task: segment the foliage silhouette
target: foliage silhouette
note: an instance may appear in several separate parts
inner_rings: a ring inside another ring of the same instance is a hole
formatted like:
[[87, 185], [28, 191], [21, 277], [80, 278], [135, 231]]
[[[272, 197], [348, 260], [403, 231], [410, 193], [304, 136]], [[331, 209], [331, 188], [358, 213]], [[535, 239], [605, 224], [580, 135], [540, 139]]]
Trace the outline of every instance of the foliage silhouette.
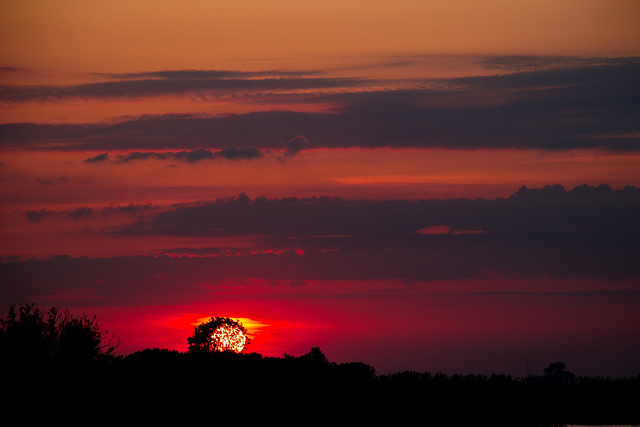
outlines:
[[[220, 318], [213, 318], [196, 329], [188, 341], [193, 345], [188, 352], [155, 348], [142, 350], [122, 357], [114, 356], [115, 346], [104, 340], [107, 334], [96, 325], [95, 318], [75, 317], [54, 308], [43, 314], [32, 305], [20, 306], [18, 311], [12, 304], [7, 318], [1, 320], [0, 341], [3, 374], [18, 373], [5, 387], [16, 402], [26, 399], [35, 407], [66, 407], [71, 403], [103, 411], [106, 406], [144, 411], [146, 416], [151, 407], [139, 404], [141, 395], [164, 415], [164, 408], [178, 408], [182, 415], [201, 417], [201, 408], [219, 407], [230, 413], [233, 404], [240, 411], [261, 406], [264, 411], [253, 411], [263, 417], [267, 414], [313, 414], [314, 419], [325, 416], [327, 421], [344, 420], [347, 413], [360, 423], [371, 421], [415, 422], [415, 417], [422, 415], [426, 424], [441, 425], [466, 425], [477, 424], [529, 426], [579, 424], [639, 424], [640, 376], [628, 378], [607, 378], [575, 376], [560, 362], [551, 363], [541, 374], [520, 378], [499, 374], [484, 375], [472, 374], [465, 375], [409, 371], [378, 375], [373, 367], [361, 362], [334, 363], [316, 346], [300, 356], [266, 357], [257, 353], [216, 351], [208, 344], [198, 348], [198, 341], [216, 325], [230, 325]], [[106, 363], [77, 363], [83, 360], [101, 359]], [[12, 369], [19, 359], [27, 369]], [[37, 374], [25, 377], [35, 367], [41, 368]], [[41, 362], [62, 360], [73, 362], [65, 364]], [[47, 369], [55, 374], [46, 375]]]
[[62, 362], [81, 363], [112, 357], [121, 341], [121, 339], [100, 328], [95, 317], [91, 318], [86, 315], [74, 316], [68, 310], [60, 311], [55, 307], [50, 308], [45, 316], [38, 308], [34, 308], [34, 304], [20, 305], [17, 313], [14, 304], [11, 304], [6, 319], [0, 319], [0, 356], [3, 362], [23, 363]]
[[308, 353], [301, 356], [299, 359], [310, 364], [317, 367], [329, 364], [329, 361], [319, 347], [312, 347]]
[[187, 339], [189, 345], [188, 352], [193, 353], [206, 353], [226, 351], [244, 351], [250, 343], [246, 328], [240, 322], [227, 317], [211, 317], [209, 321], [202, 323], [194, 328], [194, 334]]
[[406, 418], [409, 423], [419, 410], [429, 408], [428, 422], [438, 425], [469, 425], [487, 419], [491, 425], [512, 425], [529, 426], [573, 424], [638, 424], [640, 416], [636, 403], [640, 396], [640, 377], [617, 379], [576, 376], [572, 383], [550, 382], [545, 375], [533, 375], [523, 378], [500, 374], [470, 374], [466, 375], [407, 371], [377, 376], [373, 367], [360, 362], [337, 363], [329, 361], [319, 347], [314, 348], [298, 357], [286, 354], [282, 357], [266, 357], [256, 353], [210, 352], [183, 353], [158, 349], [137, 352], [123, 359], [125, 378], [134, 384], [146, 384], [149, 390], [191, 390], [191, 395], [201, 396], [203, 406], [211, 398], [220, 399], [227, 395], [232, 399], [249, 391], [254, 396], [270, 410], [283, 406], [301, 408], [316, 414], [341, 414], [340, 410], [360, 416], [371, 415], [373, 422], [380, 417], [390, 417], [394, 420]]
[[560, 383], [572, 383], [576, 380], [576, 375], [566, 369], [566, 364], [562, 362], [553, 362], [548, 365], [548, 367], [544, 368], [543, 372], [545, 380], [549, 382]]

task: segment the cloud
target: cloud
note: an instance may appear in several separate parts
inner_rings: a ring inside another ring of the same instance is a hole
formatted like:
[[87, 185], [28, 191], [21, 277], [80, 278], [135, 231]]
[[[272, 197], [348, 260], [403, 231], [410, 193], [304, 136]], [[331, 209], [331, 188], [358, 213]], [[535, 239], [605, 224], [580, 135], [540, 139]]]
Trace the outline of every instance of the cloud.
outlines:
[[231, 147], [227, 147], [219, 151], [215, 152], [204, 149], [189, 151], [182, 151], [173, 155], [176, 160], [184, 160], [188, 162], [194, 162], [205, 159], [214, 159], [219, 158], [229, 160], [248, 160], [262, 158], [263, 154], [261, 150], [256, 147], [245, 147], [241, 148]]
[[[164, 150], [194, 150], [203, 148], [223, 150], [228, 147], [243, 148], [247, 141], [254, 141], [257, 147], [279, 149], [279, 141], [286, 140], [297, 134], [304, 135], [303, 128], [315, 128], [322, 120], [314, 114], [275, 111], [234, 115], [212, 116], [197, 114], [177, 114], [153, 115], [125, 118], [116, 123], [55, 124], [17, 123], [0, 125], [0, 146], [45, 149], [108, 150], [132, 150], [151, 147]], [[296, 124], [290, 132], [285, 129], [292, 129], [291, 123]], [[106, 160], [100, 156], [96, 161]]]
[[216, 151], [202, 148], [191, 150], [185, 150], [173, 152], [141, 152], [137, 151], [124, 154], [118, 154], [114, 156], [105, 153], [85, 159], [82, 163], [103, 163], [109, 161], [116, 163], [127, 163], [135, 161], [143, 161], [153, 159], [160, 160], [183, 161], [189, 163], [195, 163], [204, 160], [213, 160], [217, 159], [232, 160], [251, 160], [264, 158], [267, 155], [273, 155], [282, 160], [286, 160], [295, 156], [305, 149], [309, 148], [309, 143], [305, 136], [301, 135], [297, 135], [286, 143], [284, 148], [280, 150], [270, 150], [266, 153], [258, 147], [227, 147]]
[[94, 157], [85, 159], [83, 162], [84, 163], [100, 163], [105, 161], [109, 158], [109, 154], [107, 153], [103, 153]]
[[244, 147], [240, 148], [232, 147], [227, 147], [217, 151], [206, 149], [185, 150], [174, 152], [131, 152], [124, 154], [118, 154], [114, 156], [104, 153], [84, 160], [83, 163], [101, 163], [109, 161], [116, 163], [127, 163], [135, 161], [143, 161], [153, 159], [160, 160], [183, 161], [189, 163], [193, 163], [205, 160], [213, 160], [217, 159], [232, 160], [250, 160], [264, 158], [264, 153], [258, 147]]
[[289, 157], [290, 156], [294, 156], [303, 150], [309, 148], [309, 142], [304, 135], [298, 135], [288, 141], [287, 142], [284, 152], [285, 156]]
[[78, 220], [83, 218], [90, 217], [93, 215], [93, 208], [79, 207], [80, 208], [73, 209], [67, 216], [68, 219]]
[[22, 74], [28, 71], [28, 69], [27, 68], [17, 67], [5, 66], [1, 66], [0, 69], [0, 74]]
[[314, 77], [320, 72], [268, 72], [249, 72], [202, 70], [175, 70], [128, 74], [103, 74], [99, 76], [108, 77], [107, 81], [64, 86], [38, 85], [12, 86], [0, 86], [0, 102], [11, 104], [26, 102], [52, 102], [75, 98], [84, 99], [134, 99], [161, 96], [197, 96], [206, 97], [235, 96], [240, 97], [250, 93], [279, 92], [293, 90], [324, 90], [334, 88], [357, 87], [365, 84], [364, 80], [353, 78], [327, 77]]
[[55, 179], [48, 179], [41, 177], [37, 178], [36, 181], [37, 182], [44, 185], [49, 185], [53, 184], [58, 183], [66, 184], [69, 180], [70, 179], [66, 176], [62, 176]]
[[[310, 91], [309, 102], [330, 101], [338, 106], [328, 113], [308, 113], [288, 111], [268, 111], [214, 116], [181, 114], [129, 117], [114, 123], [65, 124], [12, 123], [0, 125], [0, 145], [10, 147], [74, 150], [132, 150], [143, 148], [182, 150], [239, 148], [252, 140], [258, 148], [277, 148], [278, 141], [287, 140], [293, 135], [303, 135], [314, 142], [314, 147], [342, 148], [347, 147], [426, 147], [459, 149], [506, 148], [565, 150], [580, 148], [597, 148], [615, 151], [640, 150], [640, 125], [637, 119], [640, 112], [640, 61], [637, 57], [613, 61], [595, 61], [564, 67], [551, 67], [498, 75], [418, 81], [411, 88], [332, 93]], [[527, 68], [522, 59], [503, 59], [504, 67]], [[295, 140], [288, 149], [293, 152], [300, 147]]]
[[305, 251], [299, 248], [269, 249], [248, 249], [209, 247], [204, 248], [180, 248], [164, 249], [156, 251], [155, 257], [167, 257], [176, 258], [186, 257], [191, 258], [196, 257], [207, 258], [226, 257], [249, 256], [268, 254], [273, 254], [278, 255], [290, 253], [294, 253], [303, 256]]
[[537, 71], [553, 69], [568, 69], [589, 67], [607, 65], [619, 65], [632, 64], [637, 62], [637, 58], [631, 57], [577, 57], [557, 55], [506, 55], [502, 56], [488, 56], [479, 58], [478, 62], [488, 69], [511, 71]]
[[[310, 247], [327, 247], [334, 243], [339, 247], [364, 244], [378, 246], [401, 244], [427, 244], [444, 241], [457, 242], [513, 242], [537, 244], [564, 243], [580, 245], [594, 245], [609, 244], [637, 247], [640, 240], [640, 227], [634, 215], [640, 210], [640, 190], [632, 185], [616, 191], [605, 185], [594, 187], [584, 185], [568, 191], [557, 185], [537, 189], [520, 188], [509, 199], [388, 200], [356, 200], [328, 197], [267, 199], [263, 197], [252, 199], [243, 194], [235, 198], [221, 199], [196, 205], [183, 205], [160, 212], [142, 223], [138, 222], [110, 229], [115, 234], [147, 234], [222, 237], [249, 235], [263, 236], [274, 242], [299, 241]], [[448, 232], [432, 232], [444, 229]]]
[[[181, 150], [241, 148], [250, 140], [260, 149], [278, 148], [278, 141], [287, 141], [294, 135], [303, 135], [314, 143], [314, 147], [339, 148], [413, 147], [462, 149], [503, 148], [562, 150], [589, 148], [623, 151], [640, 150], [640, 58], [601, 59], [530, 57], [492, 57], [485, 59], [487, 66], [510, 71], [496, 75], [402, 81], [399, 86], [365, 87], [376, 82], [357, 79], [339, 79], [333, 82], [308, 78], [278, 78], [274, 81], [219, 79], [212, 80], [191, 76], [180, 90], [198, 92], [203, 84], [221, 84], [221, 90], [241, 93], [244, 85], [267, 91], [269, 84], [274, 95], [287, 93], [288, 88], [306, 89], [298, 95], [298, 102], [326, 102], [336, 106], [328, 112], [267, 111], [211, 116], [199, 114], [174, 114], [126, 117], [117, 122], [74, 124], [9, 123], [0, 125], [0, 145], [7, 147], [71, 150]], [[182, 80], [157, 77], [150, 86], [161, 84], [179, 85]], [[117, 81], [103, 84], [144, 85], [146, 79], [125, 82]], [[346, 90], [328, 92], [322, 89], [325, 84], [339, 86]], [[145, 90], [126, 88], [122, 92], [134, 95]], [[105, 93], [118, 93], [118, 89], [105, 88]], [[295, 151], [298, 146], [292, 145], [288, 148]]]
[[231, 79], [243, 78], [248, 79], [274, 77], [278, 78], [287, 77], [305, 77], [323, 74], [323, 71], [313, 70], [273, 70], [251, 71], [229, 70], [216, 70], [189, 69], [185, 70], [167, 70], [131, 73], [93, 73], [97, 76], [118, 80], [124, 80], [154, 78], [168, 80], [178, 80], [187, 79], [208, 80]]
[[100, 208], [88, 207], [78, 207], [73, 209], [61, 210], [53, 210], [45, 208], [38, 210], [28, 210], [22, 213], [30, 222], [39, 222], [45, 218], [50, 219], [79, 220], [100, 217], [118, 217], [123, 216], [126, 218], [136, 217], [139, 215], [148, 214], [153, 211], [161, 209], [160, 207], [149, 204], [132, 204], [121, 206], [108, 206]]
[[37, 211], [33, 210], [29, 210], [25, 212], [26, 217], [29, 221], [34, 222], [39, 222], [44, 218], [54, 213], [54, 211], [49, 210], [45, 208], [42, 209]]
[[[42, 301], [79, 290], [94, 289], [83, 294], [102, 304], [144, 304], [165, 303], [167, 298], [180, 298], [191, 302], [204, 289], [216, 289], [216, 284], [258, 279], [296, 289], [308, 288], [305, 284], [315, 281], [394, 280], [402, 284], [453, 280], [535, 278], [548, 289], [549, 278], [612, 281], [621, 287], [600, 290], [636, 290], [640, 274], [640, 225], [636, 219], [640, 208], [640, 188], [631, 186], [613, 190], [608, 185], [592, 186], [583, 185], [568, 190], [558, 184], [539, 188], [520, 187], [511, 197], [502, 199], [401, 200], [374, 201], [323, 197], [251, 198], [245, 195], [193, 205], [161, 206], [142, 205], [87, 207], [56, 211], [45, 209], [24, 212], [26, 219], [34, 223], [52, 220], [87, 222], [109, 216], [114, 227], [104, 230], [111, 236], [162, 242], [167, 240], [148, 239], [151, 235], [195, 236], [204, 243], [207, 237], [226, 237], [216, 242], [233, 242], [235, 237], [242, 237], [243, 246], [158, 247], [156, 255], [101, 258], [57, 256], [45, 259], [15, 260], [5, 259], [0, 264], [0, 283], [12, 284], [3, 288], [2, 297], [8, 304], [36, 296]], [[500, 289], [510, 293], [519, 290]]]
[[[215, 297], [209, 292], [203, 292], [202, 284], [211, 284], [210, 290], [217, 284], [241, 283], [245, 280], [257, 279], [299, 287], [308, 281], [389, 280], [417, 283], [451, 280], [538, 278], [545, 289], [549, 289], [548, 281], [554, 278], [565, 279], [572, 278], [596, 280], [604, 279], [621, 283], [637, 283], [640, 273], [637, 263], [639, 251], [615, 245], [575, 245], [560, 241], [550, 245], [490, 240], [432, 240], [428, 242], [390, 245], [388, 241], [383, 245], [368, 244], [344, 245], [335, 251], [324, 251], [312, 248], [305, 250], [303, 255], [295, 251], [269, 251], [264, 249], [238, 256], [169, 256], [126, 256], [103, 258], [57, 256], [51, 258], [0, 262], [0, 282], [12, 285], [3, 287], [2, 300], [6, 303], [28, 300], [38, 296], [40, 302], [65, 290], [92, 288], [91, 296], [106, 306], [117, 304], [135, 305], [174, 304]], [[625, 287], [612, 287], [616, 291]]]

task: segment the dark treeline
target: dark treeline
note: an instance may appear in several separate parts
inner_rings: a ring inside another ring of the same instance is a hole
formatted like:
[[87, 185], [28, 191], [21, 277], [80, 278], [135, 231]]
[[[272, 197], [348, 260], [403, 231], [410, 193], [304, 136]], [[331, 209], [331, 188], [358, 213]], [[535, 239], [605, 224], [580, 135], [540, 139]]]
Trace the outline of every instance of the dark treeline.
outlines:
[[205, 354], [195, 354], [164, 349], [148, 349], [128, 355], [97, 359], [90, 363], [68, 363], [61, 360], [32, 364], [16, 363], [12, 366], [2, 365], [5, 372], [13, 374], [21, 396], [55, 390], [43, 403], [68, 403], [69, 395], [84, 407], [98, 409], [108, 405], [139, 410], [141, 398], [161, 407], [186, 410], [192, 406], [206, 407], [214, 402], [225, 407], [283, 411], [279, 416], [291, 416], [290, 409], [314, 414], [314, 419], [329, 420], [338, 415], [363, 421], [388, 420], [409, 421], [418, 414], [428, 418], [426, 425], [461, 425], [481, 421], [496, 425], [528, 426], [559, 425], [640, 424], [640, 377], [616, 378], [569, 376], [563, 379], [548, 374], [527, 376], [523, 378], [500, 374], [482, 375], [475, 374], [465, 375], [407, 371], [384, 375], [376, 374], [374, 368], [362, 362], [336, 363], [328, 361], [319, 348], [312, 348], [310, 352], [301, 356], [265, 357], [256, 353], [217, 352]]
[[[408, 422], [429, 425], [472, 425], [476, 423], [515, 426], [626, 424], [640, 424], [640, 376], [621, 378], [575, 376], [560, 362], [550, 364], [541, 375], [530, 375], [523, 378], [500, 374], [483, 375], [473, 374], [465, 375], [407, 371], [381, 375], [371, 366], [361, 362], [336, 363], [329, 361], [318, 346], [300, 356], [266, 357], [257, 353], [211, 352], [181, 352], [161, 348], [148, 349], [123, 356], [115, 354], [113, 343], [94, 321], [86, 316], [76, 317], [50, 310], [48, 319], [30, 306], [21, 306], [19, 315], [12, 309], [0, 327], [0, 361], [3, 401], [10, 411], [21, 404], [36, 409], [42, 414], [64, 410], [67, 418], [78, 411], [130, 413], [162, 420], [171, 413], [178, 414], [181, 420], [198, 419], [201, 412], [224, 410], [239, 413], [242, 420], [250, 418], [333, 422], [340, 420], [361, 422], [390, 421], [396, 425]], [[91, 339], [78, 341], [83, 336]]]

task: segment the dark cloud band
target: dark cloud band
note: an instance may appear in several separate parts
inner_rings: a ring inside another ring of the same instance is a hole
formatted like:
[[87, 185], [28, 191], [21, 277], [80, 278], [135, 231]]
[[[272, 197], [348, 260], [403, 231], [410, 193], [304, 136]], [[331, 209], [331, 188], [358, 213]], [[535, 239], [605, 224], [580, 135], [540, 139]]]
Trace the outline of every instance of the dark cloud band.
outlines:
[[[205, 160], [213, 160], [217, 159], [232, 160], [247, 160], [260, 159], [265, 157], [265, 152], [257, 147], [245, 147], [241, 148], [231, 147], [227, 147], [221, 150], [215, 151], [207, 149], [185, 150], [174, 152], [141, 152], [137, 151], [124, 154], [111, 155], [108, 153], [104, 153], [85, 159], [82, 163], [91, 164], [108, 162], [121, 163], [128, 163], [134, 161], [141, 161], [153, 159], [158, 160], [183, 161], [189, 163], [193, 163]], [[305, 136], [298, 135], [288, 141], [282, 149], [275, 152], [272, 150], [269, 151], [275, 158], [284, 161], [298, 154], [303, 150], [309, 148], [309, 143]]]
[[[290, 90], [306, 89], [300, 96], [309, 102], [327, 101], [337, 106], [324, 114], [288, 111], [267, 111], [217, 116], [174, 114], [123, 118], [120, 122], [77, 124], [12, 123], [0, 125], [0, 146], [39, 149], [83, 150], [180, 150], [242, 148], [248, 140], [258, 148], [274, 148], [296, 135], [305, 135], [316, 147], [339, 148], [413, 147], [456, 149], [508, 148], [549, 150], [598, 149], [625, 151], [640, 150], [640, 58], [605, 60], [556, 61], [530, 70], [529, 63], [536, 63], [535, 58], [517, 58], [487, 59], [489, 66], [499, 69], [515, 68], [519, 71], [499, 75], [406, 82], [403, 87], [384, 89], [363, 88], [373, 83], [358, 79], [286, 78], [264, 79], [213, 79], [193, 77], [173, 77], [97, 83], [73, 88], [53, 88], [48, 96], [55, 97], [56, 91], [81, 93], [85, 96], [133, 96], [149, 94], [194, 93], [211, 89], [240, 93], [246, 89], [269, 90], [272, 97]], [[22, 96], [11, 92], [23, 89], [5, 88], [0, 93], [7, 101]], [[345, 88], [338, 92], [325, 91], [329, 87]], [[359, 91], [348, 90], [357, 86]]]
[[640, 227], [636, 218], [640, 208], [640, 189], [630, 186], [616, 191], [605, 185], [594, 187], [584, 185], [568, 191], [556, 184], [539, 189], [521, 188], [508, 199], [386, 200], [354, 200], [330, 197], [267, 199], [262, 197], [251, 199], [243, 194], [235, 198], [217, 200], [192, 206], [179, 206], [159, 213], [143, 223], [137, 222], [109, 230], [117, 234], [157, 234], [218, 237], [248, 235], [259, 235], [282, 243], [292, 238], [314, 246], [335, 242], [339, 245], [370, 245], [417, 244], [448, 241], [497, 241], [548, 244], [554, 242], [582, 244], [620, 244], [637, 248], [640, 237]]
[[248, 160], [262, 158], [263, 154], [261, 150], [255, 147], [240, 148], [232, 147], [228, 147], [218, 151], [214, 151], [206, 149], [188, 150], [184, 150], [176, 152], [133, 152], [111, 156], [107, 153], [103, 153], [94, 157], [85, 159], [82, 163], [101, 163], [111, 161], [118, 163], [128, 163], [134, 161], [141, 161], [153, 159], [160, 160], [176, 160], [194, 163], [203, 160], [223, 159], [232, 160]]

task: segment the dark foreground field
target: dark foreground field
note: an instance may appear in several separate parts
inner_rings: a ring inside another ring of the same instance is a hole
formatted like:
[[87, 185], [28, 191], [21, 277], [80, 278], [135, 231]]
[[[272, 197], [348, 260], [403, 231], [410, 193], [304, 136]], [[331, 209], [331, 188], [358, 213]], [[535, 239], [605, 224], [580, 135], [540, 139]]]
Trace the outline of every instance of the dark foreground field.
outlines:
[[3, 401], [8, 415], [13, 411], [26, 420], [63, 420], [94, 424], [129, 422], [147, 424], [156, 422], [217, 424], [237, 421], [241, 425], [260, 423], [308, 424], [379, 423], [394, 425], [506, 425], [510, 426], [640, 424], [640, 378], [602, 378], [535, 376], [522, 378], [500, 375], [452, 375], [406, 372], [389, 375], [376, 375], [372, 367], [362, 363], [337, 364], [327, 361], [320, 349], [314, 348], [308, 354], [298, 357], [269, 358], [256, 354], [215, 353], [198, 355], [158, 349], [147, 350], [122, 357], [82, 364], [65, 362], [33, 365], [26, 361], [3, 367]]

